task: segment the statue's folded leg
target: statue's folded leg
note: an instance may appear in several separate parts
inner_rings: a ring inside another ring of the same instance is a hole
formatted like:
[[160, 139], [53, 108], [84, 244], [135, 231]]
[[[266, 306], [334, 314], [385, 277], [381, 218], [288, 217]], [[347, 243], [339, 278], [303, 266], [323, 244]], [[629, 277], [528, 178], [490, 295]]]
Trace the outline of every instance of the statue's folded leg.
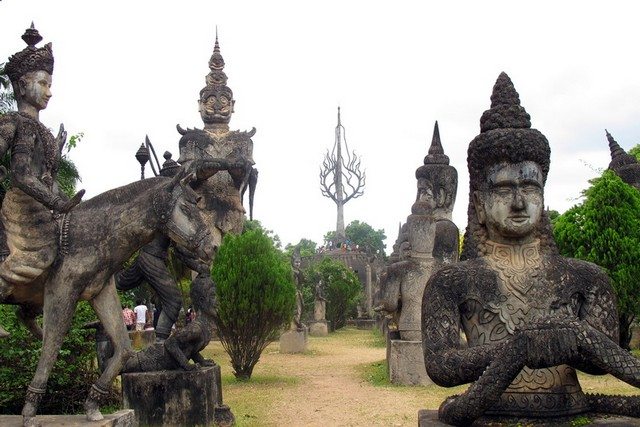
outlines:
[[525, 340], [517, 338], [504, 343], [500, 348], [496, 348], [493, 360], [476, 382], [470, 385], [466, 392], [461, 395], [448, 398], [439, 408], [439, 419], [449, 424], [461, 426], [469, 425], [487, 410], [498, 402], [502, 394], [508, 387], [524, 366]]
[[[578, 336], [581, 353], [580, 355], [582, 363], [594, 365], [619, 379], [640, 388], [640, 360], [635, 357], [628, 351], [620, 347], [603, 333], [589, 326], [581, 328]], [[587, 395], [590, 407], [593, 412], [621, 415], [635, 417], [640, 417], [640, 396], [621, 396]]]

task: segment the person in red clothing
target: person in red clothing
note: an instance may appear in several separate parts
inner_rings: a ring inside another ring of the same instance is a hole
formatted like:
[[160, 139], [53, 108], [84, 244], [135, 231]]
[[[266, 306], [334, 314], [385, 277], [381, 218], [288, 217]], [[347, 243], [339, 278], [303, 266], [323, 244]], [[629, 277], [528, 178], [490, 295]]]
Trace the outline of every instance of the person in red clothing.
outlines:
[[122, 309], [123, 319], [127, 329], [129, 331], [134, 329], [135, 321], [136, 317], [135, 314], [132, 309], [125, 305], [122, 305]]

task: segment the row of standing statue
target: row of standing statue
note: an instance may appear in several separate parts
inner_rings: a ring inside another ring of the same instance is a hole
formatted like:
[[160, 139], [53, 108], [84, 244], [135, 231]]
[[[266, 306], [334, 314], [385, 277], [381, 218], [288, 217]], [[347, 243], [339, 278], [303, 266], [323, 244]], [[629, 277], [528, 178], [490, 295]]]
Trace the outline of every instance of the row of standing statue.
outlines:
[[[46, 107], [50, 98], [54, 59], [50, 42], [41, 48], [35, 46], [43, 39], [33, 25], [22, 36], [28, 47], [10, 57], [5, 68], [14, 90], [19, 111], [0, 116], [0, 154], [9, 153], [11, 186], [4, 197], [1, 214], [8, 253], [0, 265], [0, 302], [19, 306], [18, 315], [33, 333], [43, 338], [43, 347], [36, 372], [28, 388], [22, 413], [24, 426], [37, 425], [36, 414], [50, 373], [79, 300], [89, 300], [112, 347], [99, 378], [92, 386], [85, 402], [87, 418], [93, 421], [103, 419], [98, 405], [117, 375], [123, 372], [181, 369], [189, 370], [214, 364], [199, 353], [211, 340], [215, 302], [215, 287], [209, 276], [209, 267], [224, 234], [241, 232], [245, 214], [241, 198], [248, 187], [252, 197], [258, 175], [252, 158], [254, 129], [249, 132], [229, 131], [229, 123], [234, 107], [233, 93], [228, 86], [217, 38], [211, 58], [205, 87], [200, 91], [199, 109], [204, 129], [183, 129], [179, 126], [179, 165], [166, 169], [158, 176], [108, 191], [82, 203], [83, 190], [69, 198], [58, 189], [56, 176], [67, 133], [61, 125], [57, 138], [39, 121], [39, 112]], [[144, 351], [134, 353], [123, 322], [115, 282], [124, 290], [137, 286], [144, 280], [148, 281], [158, 294], [164, 308], [158, 326], [159, 341]], [[191, 288], [191, 298], [198, 315], [195, 322], [168, 336], [181, 304], [181, 296], [166, 266], [169, 245], [181, 260], [197, 274]], [[128, 270], [119, 270], [138, 248], [141, 254]], [[43, 313], [43, 332], [35, 319]]]
[[[407, 223], [403, 226], [385, 280], [386, 285], [378, 310], [389, 313], [394, 318], [401, 339], [421, 342], [426, 371], [435, 383], [444, 386], [472, 383], [465, 393], [447, 399], [440, 407], [438, 418], [447, 423], [464, 426], [482, 417], [556, 419], [586, 412], [609, 413], [640, 416], [640, 402], [637, 397], [593, 396], [582, 392], [575, 370], [596, 374], [609, 373], [635, 386], [640, 386], [640, 362], [617, 345], [617, 313], [614, 294], [607, 275], [593, 264], [559, 256], [544, 207], [544, 188], [550, 164], [550, 146], [543, 134], [533, 128], [509, 77], [502, 73], [494, 86], [490, 108], [481, 116], [481, 133], [471, 142], [468, 152], [470, 191], [464, 249], [458, 263], [458, 231], [451, 219], [458, 177], [442, 149], [437, 124], [429, 153], [416, 173], [419, 190]], [[85, 404], [88, 420], [100, 420], [99, 401], [119, 372], [182, 368], [188, 370], [212, 363], [199, 354], [210, 338], [215, 289], [206, 271], [225, 232], [240, 232], [245, 213], [241, 198], [246, 186], [255, 187], [251, 138], [254, 132], [230, 132], [228, 125], [234, 105], [217, 39], [199, 104], [204, 129], [179, 129], [180, 166], [173, 173], [136, 182], [82, 202], [83, 190], [70, 199], [58, 190], [55, 179], [66, 136], [63, 127], [55, 138], [39, 120], [39, 113], [49, 102], [53, 59], [51, 44], [36, 48], [42, 38], [32, 26], [23, 37], [28, 47], [9, 58], [6, 69], [15, 91], [19, 111], [0, 116], [0, 151], [10, 152], [12, 187], [5, 196], [1, 213], [9, 254], [0, 266], [0, 302], [20, 306], [20, 316], [35, 334], [40, 334], [35, 317], [44, 310], [44, 342], [38, 368], [28, 388], [23, 414], [25, 425], [36, 425], [35, 414], [78, 300], [90, 300], [114, 348], [98, 381], [91, 388]], [[159, 293], [166, 311], [159, 327], [161, 341], [134, 356], [121, 316], [119, 301], [113, 281], [114, 274], [121, 289], [135, 286], [146, 278]], [[199, 316], [187, 328], [168, 337], [167, 329], [179, 310], [166, 269], [166, 252], [172, 244], [181, 259], [198, 274], [192, 287], [192, 299]], [[139, 248], [142, 254], [131, 268], [120, 273], [122, 264]], [[300, 318], [295, 317], [293, 328], [301, 327]]]

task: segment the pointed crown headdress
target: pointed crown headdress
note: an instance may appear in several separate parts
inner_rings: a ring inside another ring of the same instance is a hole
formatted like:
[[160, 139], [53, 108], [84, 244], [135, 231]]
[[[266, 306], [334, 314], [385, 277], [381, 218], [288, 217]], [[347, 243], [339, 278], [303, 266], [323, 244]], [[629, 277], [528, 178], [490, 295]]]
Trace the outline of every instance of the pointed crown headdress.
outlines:
[[491, 108], [484, 112], [480, 121], [481, 133], [470, 142], [467, 159], [470, 177], [470, 187], [471, 191], [477, 190], [484, 180], [484, 172], [486, 167], [505, 161], [512, 163], [517, 163], [529, 160], [537, 163], [541, 166], [544, 182], [549, 171], [550, 161], [550, 147], [546, 138], [540, 131], [531, 128], [530, 116], [520, 104], [520, 99], [509, 76], [502, 71], [495, 83], [491, 97]]
[[209, 67], [210, 71], [206, 77], [206, 86], [200, 90], [200, 97], [203, 99], [212, 95], [225, 94], [231, 99], [233, 98], [233, 92], [227, 85], [227, 77], [224, 71], [224, 67], [225, 63], [220, 51], [217, 33], [216, 31], [216, 36], [213, 53], [209, 61]]
[[41, 48], [36, 48], [35, 45], [42, 41], [42, 37], [32, 23], [30, 28], [26, 29], [22, 39], [27, 43], [27, 47], [11, 56], [5, 66], [5, 71], [11, 81], [16, 82], [24, 75], [29, 72], [43, 70], [51, 74], [53, 73], [54, 61], [51, 43], [48, 43]]

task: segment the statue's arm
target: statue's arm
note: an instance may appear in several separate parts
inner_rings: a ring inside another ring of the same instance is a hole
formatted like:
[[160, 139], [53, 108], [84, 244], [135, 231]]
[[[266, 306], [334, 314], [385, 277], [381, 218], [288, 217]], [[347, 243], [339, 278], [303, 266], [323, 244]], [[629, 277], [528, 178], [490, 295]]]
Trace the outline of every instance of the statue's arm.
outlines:
[[[616, 298], [608, 276], [598, 267], [588, 263], [588, 268], [580, 270], [586, 273], [582, 278], [585, 284], [584, 289], [588, 290], [584, 295], [584, 300], [580, 308], [579, 315], [580, 320], [586, 323], [587, 328], [592, 328], [603, 334], [617, 345], [619, 342], [619, 328]], [[596, 375], [601, 375], [609, 373], [605, 370], [597, 367], [581, 358], [574, 365], [578, 369], [589, 374]]]
[[186, 356], [180, 347], [180, 343], [185, 343], [198, 338], [197, 333], [189, 328], [184, 328], [179, 332], [172, 335], [165, 341], [164, 345], [167, 352], [183, 370], [192, 370], [197, 368], [196, 364], [191, 364]]
[[10, 144], [13, 139], [16, 129], [16, 125], [10, 118], [7, 114], [3, 116], [0, 116], [0, 158], [2, 158], [9, 148]]
[[214, 361], [210, 359], [205, 359], [200, 352], [197, 352], [192, 358], [193, 361], [201, 366], [214, 366], [216, 365]]
[[422, 306], [422, 337], [425, 366], [429, 376], [437, 385], [449, 387], [476, 381], [493, 359], [493, 354], [504, 344], [469, 347], [463, 346], [460, 341], [460, 311], [459, 307], [462, 302], [460, 292], [461, 285], [452, 280], [453, 268], [445, 267], [433, 275], [427, 284], [423, 297]]
[[408, 261], [401, 261], [390, 265], [387, 269], [386, 276], [383, 284], [382, 285], [382, 294], [377, 306], [373, 310], [380, 311], [391, 313], [398, 311], [398, 304], [400, 297], [400, 287], [404, 274], [408, 268]]

